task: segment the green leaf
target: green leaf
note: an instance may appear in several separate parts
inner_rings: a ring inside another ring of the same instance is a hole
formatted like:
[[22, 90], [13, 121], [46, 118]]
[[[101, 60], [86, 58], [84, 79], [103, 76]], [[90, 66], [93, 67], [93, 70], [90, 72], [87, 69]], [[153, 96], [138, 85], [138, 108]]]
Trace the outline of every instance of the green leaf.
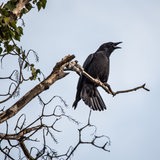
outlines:
[[25, 8], [24, 7], [21, 11], [20, 19], [23, 15], [24, 14], [28, 13], [28, 10]]
[[16, 33], [14, 39], [18, 41], [20, 41], [21, 36], [20, 36], [17, 34]]
[[8, 25], [10, 21], [10, 17], [5, 17], [4, 20], [5, 24]]
[[43, 9], [46, 7], [47, 0], [41, 0], [42, 5]]
[[42, 7], [40, 2], [36, 2], [38, 3], [36, 4], [38, 9], [39, 12], [41, 8]]
[[29, 11], [34, 7], [30, 4], [32, 3], [27, 3], [26, 6], [27, 10]]
[[0, 49], [0, 54], [1, 54], [3, 50], [1, 46]]
[[39, 0], [36, 5], [37, 5], [37, 6], [39, 12], [42, 7], [44, 9], [46, 6], [47, 0]]
[[11, 53], [9, 52], [13, 51], [14, 47], [13, 45], [7, 45], [6, 48], [7, 53]]
[[[38, 74], [42, 73], [41, 72], [40, 69], [36, 69], [34, 66], [34, 64], [31, 64], [30, 67], [31, 73], [31, 77], [28, 78], [31, 80], [36, 80], [38, 78]], [[25, 67], [27, 67], [27, 64], [25, 64]]]
[[33, 80], [33, 76], [32, 76], [28, 78], [31, 80]]
[[7, 9], [4, 9], [0, 10], [1, 15], [6, 16], [4, 17], [9, 17], [10, 15], [10, 11], [7, 10]]
[[33, 4], [36, 4], [37, 2], [37, 0], [33, 0]]
[[21, 49], [17, 46], [15, 46], [15, 49], [19, 55], [21, 53]]
[[16, 2], [17, 4], [16, 0], [11, 0], [13, 1], [9, 1], [4, 5], [4, 9], [5, 8], [11, 11], [16, 7]]
[[11, 20], [10, 25], [13, 29], [16, 29], [17, 28], [16, 23], [16, 21], [12, 21]]
[[34, 64], [29, 65], [32, 67], [30, 68], [34, 67]]
[[24, 69], [28, 67], [28, 62], [26, 62], [24, 66]]
[[23, 28], [19, 26], [19, 27], [16, 28], [16, 32], [20, 35], [24, 34], [23, 33]]
[[36, 74], [40, 74], [41, 73], [40, 69], [37, 69], [36, 72]]

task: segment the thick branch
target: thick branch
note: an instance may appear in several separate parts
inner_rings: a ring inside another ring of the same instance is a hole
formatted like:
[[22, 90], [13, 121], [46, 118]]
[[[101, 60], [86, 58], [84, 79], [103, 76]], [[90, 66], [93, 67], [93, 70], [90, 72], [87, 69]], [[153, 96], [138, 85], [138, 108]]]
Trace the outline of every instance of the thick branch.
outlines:
[[12, 117], [16, 114], [27, 104], [35, 97], [50, 87], [53, 83], [62, 78], [66, 76], [69, 73], [66, 73], [63, 71], [66, 64], [72, 60], [75, 56], [73, 55], [69, 55], [65, 57], [61, 61], [57, 63], [53, 69], [52, 73], [43, 81], [37, 85], [32, 89], [28, 92], [19, 100], [12, 106], [8, 109], [2, 113], [0, 115], [0, 123], [2, 123]]
[[16, 15], [17, 18], [20, 14], [22, 10], [25, 6], [28, 2], [29, 3], [30, 0], [19, 0], [19, 1], [16, 6], [17, 7], [13, 10], [13, 14]]
[[0, 137], [1, 139], [12, 140], [18, 140], [22, 138], [23, 136], [24, 138], [24, 135], [34, 131], [37, 130], [41, 129], [43, 126], [44, 125], [40, 125], [33, 127], [24, 129], [18, 133], [16, 134], [8, 134], [0, 133]]

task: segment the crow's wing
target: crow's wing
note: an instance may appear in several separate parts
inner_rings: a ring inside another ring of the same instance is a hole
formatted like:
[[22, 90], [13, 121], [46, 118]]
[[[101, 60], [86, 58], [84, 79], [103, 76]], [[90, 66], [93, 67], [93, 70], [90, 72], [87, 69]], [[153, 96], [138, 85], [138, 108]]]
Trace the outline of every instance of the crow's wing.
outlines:
[[[95, 54], [90, 54], [85, 61], [83, 65], [84, 70], [87, 71], [87, 69], [91, 63], [93, 59], [94, 55]], [[81, 75], [78, 82], [77, 89], [77, 90], [81, 90], [84, 76], [82, 75]]]
[[[80, 75], [77, 86], [77, 89], [76, 98], [73, 104], [73, 107], [76, 108], [77, 106], [77, 104], [81, 98], [80, 95], [82, 89], [84, 78], [84, 76], [82, 75]], [[85, 61], [83, 65], [84, 70], [86, 71], [93, 59], [93, 54], [90, 54]]]
[[83, 65], [83, 68], [86, 69], [87, 69], [91, 62], [92, 62], [94, 55], [95, 54], [90, 54], [85, 61]]

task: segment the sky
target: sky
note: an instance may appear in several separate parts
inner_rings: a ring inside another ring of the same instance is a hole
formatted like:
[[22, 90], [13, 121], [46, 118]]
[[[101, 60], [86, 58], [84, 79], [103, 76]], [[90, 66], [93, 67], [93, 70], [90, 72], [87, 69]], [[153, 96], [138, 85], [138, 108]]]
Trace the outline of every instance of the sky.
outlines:
[[[140, 90], [135, 92], [117, 95], [113, 98], [100, 88], [98, 88], [107, 106], [107, 110], [103, 112], [92, 112], [91, 123], [97, 126], [97, 134], [101, 135], [103, 134], [109, 136], [111, 140], [110, 152], [105, 152], [94, 147], [86, 145], [82, 146], [77, 150], [72, 158], [74, 160], [90, 159], [113, 160], [121, 159], [126, 160], [141, 160], [143, 159], [148, 160], [152, 159], [156, 160], [160, 160], [160, 123], [160, 110], [159, 89], [160, 73], [159, 69], [160, 49], [159, 45], [160, 39], [160, 1], [156, 0], [149, 1], [139, 0], [130, 1], [126, 0], [115, 0], [111, 1], [103, 0], [53, 0], [48, 2], [45, 10], [38, 12], [35, 8], [28, 14], [24, 18], [25, 23], [24, 34], [21, 41], [22, 48], [30, 49], [34, 49], [38, 54], [40, 60], [36, 67], [41, 69], [46, 76], [51, 72], [53, 67], [57, 61], [61, 60], [65, 55], [72, 54], [76, 56], [76, 60], [82, 65], [88, 55], [95, 52], [102, 43], [111, 41], [116, 42], [122, 41], [121, 50], [117, 50], [111, 55], [110, 74], [108, 82], [114, 91], [132, 88], [145, 83], [151, 92]], [[81, 101], [78, 105], [78, 107], [75, 111], [71, 107], [75, 97], [78, 77], [75, 73], [71, 72], [67, 77], [57, 82], [47, 91], [43, 95], [46, 99], [56, 95], [61, 95], [69, 106], [68, 113], [74, 118], [85, 123], [90, 109]], [[21, 96], [36, 84], [36, 82], [21, 88]], [[67, 144], [72, 141], [73, 133], [69, 132], [65, 134]], [[23, 111], [29, 112], [29, 107], [32, 103], [34, 107], [35, 100]], [[63, 128], [69, 131], [68, 125], [62, 124]], [[12, 65], [13, 61], [9, 63]]]

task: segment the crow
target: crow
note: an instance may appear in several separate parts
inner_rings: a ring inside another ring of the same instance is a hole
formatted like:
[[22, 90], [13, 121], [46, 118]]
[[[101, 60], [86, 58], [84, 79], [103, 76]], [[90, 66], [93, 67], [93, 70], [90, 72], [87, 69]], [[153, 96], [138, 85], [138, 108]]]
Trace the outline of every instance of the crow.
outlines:
[[[110, 56], [115, 49], [122, 48], [117, 45], [123, 42], [119, 42], [113, 43], [114, 42], [109, 42], [101, 45], [95, 53], [89, 55], [85, 61], [83, 65], [84, 70], [90, 75], [94, 78], [98, 79], [102, 82], [106, 84], [109, 76]], [[75, 100], [73, 104], [73, 108], [76, 109], [78, 102], [82, 99], [86, 105], [87, 105], [93, 110], [97, 110], [102, 111], [106, 109], [106, 106], [97, 88], [98, 87], [95, 83], [91, 82], [88, 78], [83, 75], [80, 75], [79, 80], [77, 86], [77, 91]]]

